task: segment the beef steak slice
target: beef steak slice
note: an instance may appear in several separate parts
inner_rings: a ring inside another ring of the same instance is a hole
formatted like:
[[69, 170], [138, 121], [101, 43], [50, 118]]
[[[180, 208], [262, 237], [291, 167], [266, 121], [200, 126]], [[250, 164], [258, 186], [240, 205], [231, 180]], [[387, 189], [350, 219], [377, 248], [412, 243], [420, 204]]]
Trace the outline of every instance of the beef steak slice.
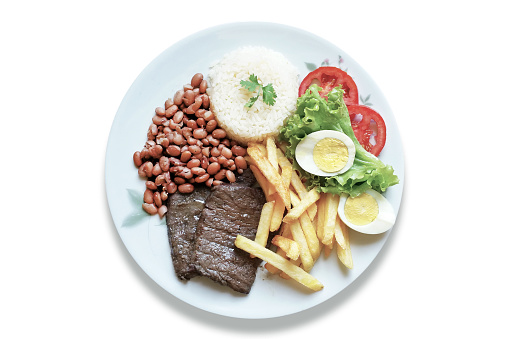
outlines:
[[254, 241], [259, 221], [262, 207], [265, 202], [263, 191], [259, 188], [232, 184], [234, 185], [221, 185], [214, 188], [207, 200], [196, 229], [195, 248], [195, 267], [199, 274], [208, 277], [214, 281], [230, 287], [234, 290], [245, 294], [249, 293], [256, 276], [257, 268], [261, 261], [256, 258], [251, 258], [248, 253], [235, 247], [234, 243], [237, 235], [240, 234]]
[[203, 186], [196, 186], [195, 190], [189, 194], [174, 193], [170, 197], [167, 204], [168, 210], [166, 216], [169, 243], [171, 248], [172, 260], [175, 272], [178, 278], [182, 280], [188, 280], [197, 275], [194, 263], [195, 261], [195, 237], [196, 227], [200, 218], [201, 213], [205, 206], [205, 202], [210, 194], [210, 188]]

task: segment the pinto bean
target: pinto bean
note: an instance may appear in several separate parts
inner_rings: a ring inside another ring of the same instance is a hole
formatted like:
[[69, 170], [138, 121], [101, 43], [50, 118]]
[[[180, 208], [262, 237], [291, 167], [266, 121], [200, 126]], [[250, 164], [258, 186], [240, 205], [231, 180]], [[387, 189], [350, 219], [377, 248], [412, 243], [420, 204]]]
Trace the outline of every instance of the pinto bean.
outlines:
[[199, 73], [197, 73], [192, 77], [191, 82], [191, 86], [193, 86], [195, 88], [199, 88], [202, 82], [204, 77], [203, 74]]
[[181, 193], [192, 193], [194, 191], [194, 187], [193, 185], [188, 183], [185, 183], [178, 186], [178, 191]]
[[222, 139], [226, 137], [226, 131], [225, 131], [222, 129], [214, 129], [216, 130], [212, 131], [212, 136], [217, 139]]
[[231, 149], [233, 154], [236, 156], [245, 156], [247, 152], [246, 149], [240, 146], [234, 145]]
[[140, 151], [136, 151], [133, 155], [133, 161], [136, 167], [140, 167], [142, 164], [141, 153]]
[[227, 170], [226, 173], [226, 177], [228, 181], [232, 182], [232, 183], [236, 181], [236, 179], [235, 175], [231, 170]]
[[176, 106], [180, 106], [181, 105], [183, 101], [184, 91], [182, 90], [178, 90], [175, 94], [173, 100], [173, 101]]
[[215, 175], [219, 171], [221, 167], [219, 163], [215, 162], [210, 164], [209, 165], [207, 168], [207, 173], [211, 175]]
[[157, 208], [153, 203], [143, 203], [142, 206], [143, 210], [145, 210], [148, 214], [152, 215], [154, 215], [156, 214], [158, 209]]

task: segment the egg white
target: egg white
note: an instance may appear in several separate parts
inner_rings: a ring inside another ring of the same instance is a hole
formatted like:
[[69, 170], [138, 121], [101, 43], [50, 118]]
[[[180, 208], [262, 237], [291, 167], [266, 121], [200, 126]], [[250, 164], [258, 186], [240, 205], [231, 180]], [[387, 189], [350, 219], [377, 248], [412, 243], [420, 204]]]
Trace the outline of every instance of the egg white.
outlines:
[[396, 217], [393, 207], [385, 197], [377, 191], [369, 189], [365, 192], [374, 197], [378, 205], [379, 212], [376, 218], [371, 223], [364, 225], [355, 225], [347, 219], [344, 210], [346, 202], [350, 194], [344, 193], [340, 196], [340, 200], [338, 208], [338, 213], [341, 220], [350, 228], [359, 232], [367, 234], [378, 234], [383, 233], [392, 228], [395, 223]]
[[[308, 134], [297, 146], [295, 156], [296, 160], [300, 167], [306, 171], [313, 174], [326, 177], [344, 173], [352, 166], [355, 158], [355, 146], [352, 140], [345, 134], [341, 132], [333, 130], [322, 130]], [[347, 162], [343, 168], [334, 172], [326, 172], [318, 168], [313, 158], [313, 149], [318, 142], [325, 138], [332, 138], [341, 140], [347, 148], [348, 152], [348, 158]]]

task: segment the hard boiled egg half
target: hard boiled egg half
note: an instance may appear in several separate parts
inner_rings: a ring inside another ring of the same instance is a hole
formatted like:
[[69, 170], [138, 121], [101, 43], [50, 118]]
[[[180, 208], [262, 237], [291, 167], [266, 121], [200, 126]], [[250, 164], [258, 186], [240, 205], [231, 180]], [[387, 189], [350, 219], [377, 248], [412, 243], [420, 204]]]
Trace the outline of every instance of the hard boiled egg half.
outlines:
[[338, 208], [338, 214], [343, 222], [352, 229], [365, 234], [378, 234], [383, 233], [390, 229], [395, 224], [396, 216], [392, 206], [384, 196], [378, 192], [368, 188], [366, 192], [356, 197], [352, 197], [348, 194], [344, 193], [340, 196], [340, 200]]
[[341, 132], [333, 130], [321, 130], [309, 134], [297, 145], [295, 153], [296, 160], [302, 169], [310, 173], [320, 176], [332, 176], [346, 172], [353, 164], [355, 157], [355, 146], [352, 140], [345, 134]]

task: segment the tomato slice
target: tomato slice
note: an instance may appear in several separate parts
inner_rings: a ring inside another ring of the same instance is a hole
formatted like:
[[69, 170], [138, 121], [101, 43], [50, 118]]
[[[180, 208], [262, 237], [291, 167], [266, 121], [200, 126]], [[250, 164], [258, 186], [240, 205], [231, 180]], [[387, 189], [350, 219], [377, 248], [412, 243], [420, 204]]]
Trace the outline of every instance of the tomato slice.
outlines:
[[345, 72], [338, 68], [326, 66], [328, 67], [320, 67], [308, 74], [303, 80], [299, 88], [299, 96], [302, 96], [311, 84], [316, 84], [321, 87], [320, 96], [327, 99], [327, 94], [336, 86], [342, 85], [343, 90], [345, 90], [344, 97], [344, 101], [346, 105], [358, 104], [358, 92], [357, 87], [353, 79]]
[[[349, 112], [351, 122], [354, 133], [361, 146], [369, 152], [376, 156], [378, 156], [384, 147], [386, 139], [386, 126], [382, 117], [375, 111], [367, 106], [357, 105], [351, 105], [347, 107]], [[374, 145], [370, 141], [371, 137], [374, 131], [376, 131], [374, 138], [376, 142]]]

